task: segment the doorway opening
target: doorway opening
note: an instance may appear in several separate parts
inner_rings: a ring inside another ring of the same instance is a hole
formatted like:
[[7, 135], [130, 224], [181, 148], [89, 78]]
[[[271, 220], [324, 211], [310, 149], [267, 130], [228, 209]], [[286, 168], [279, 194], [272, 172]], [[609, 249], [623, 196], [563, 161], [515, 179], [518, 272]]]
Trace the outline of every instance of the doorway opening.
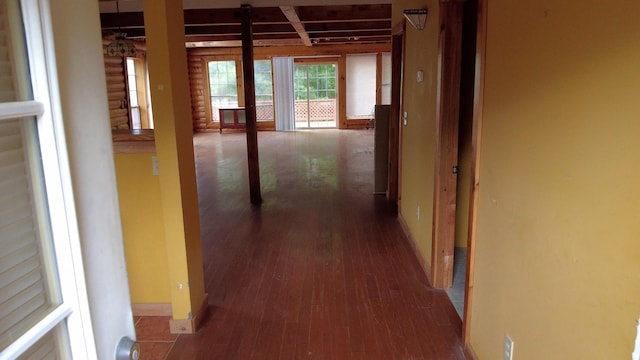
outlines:
[[472, 143], [476, 135], [473, 130], [476, 71], [476, 45], [478, 14], [478, 2], [474, 0], [463, 3], [449, 3], [441, 6], [441, 19], [447, 26], [441, 37], [440, 57], [445, 58], [455, 58], [456, 60], [443, 65], [441, 75], [443, 79], [440, 102], [440, 113], [438, 121], [438, 145], [436, 163], [436, 177], [434, 218], [432, 275], [436, 287], [446, 288], [451, 301], [461, 318], [465, 318], [465, 310], [468, 289], [469, 259], [473, 257], [473, 252], [469, 250], [473, 245], [469, 235], [473, 235], [469, 225], [473, 220], [470, 210], [470, 206], [473, 199], [472, 185], [475, 184], [472, 167], [473, 160], [476, 155]]
[[295, 110], [295, 125], [296, 129], [330, 128], [337, 128], [337, 61], [325, 62], [299, 62], [297, 59], [294, 68], [294, 88]]

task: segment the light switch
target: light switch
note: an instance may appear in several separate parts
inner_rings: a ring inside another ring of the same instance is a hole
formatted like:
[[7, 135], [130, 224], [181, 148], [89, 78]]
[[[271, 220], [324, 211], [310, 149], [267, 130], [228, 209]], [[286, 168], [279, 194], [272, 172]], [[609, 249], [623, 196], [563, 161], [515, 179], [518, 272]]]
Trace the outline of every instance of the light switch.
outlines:
[[159, 175], [159, 171], [158, 164], [157, 156], [152, 156], [152, 169], [154, 177]]
[[417, 73], [417, 78], [416, 76], [417, 82], [423, 82], [424, 80], [424, 71], [422, 70], [418, 70]]

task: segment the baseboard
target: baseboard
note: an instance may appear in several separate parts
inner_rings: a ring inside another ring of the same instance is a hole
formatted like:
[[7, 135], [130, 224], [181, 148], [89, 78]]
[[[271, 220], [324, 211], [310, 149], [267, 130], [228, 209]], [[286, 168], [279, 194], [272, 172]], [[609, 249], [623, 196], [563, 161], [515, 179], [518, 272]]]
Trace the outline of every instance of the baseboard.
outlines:
[[465, 356], [466, 359], [469, 360], [478, 360], [478, 358], [470, 344], [466, 344], [464, 348]]
[[133, 316], [172, 316], [172, 305], [169, 303], [145, 303], [135, 304], [131, 304]]
[[190, 319], [170, 319], [170, 332], [173, 334], [194, 334], [198, 329], [202, 322], [205, 317], [208, 310], [208, 294], [204, 294], [204, 297], [197, 311], [194, 316]]
[[400, 212], [398, 215], [398, 220], [403, 231], [408, 240], [409, 243], [418, 261], [430, 284], [432, 284], [431, 271], [429, 263], [425, 259], [420, 251], [416, 241], [411, 232], [408, 225]]

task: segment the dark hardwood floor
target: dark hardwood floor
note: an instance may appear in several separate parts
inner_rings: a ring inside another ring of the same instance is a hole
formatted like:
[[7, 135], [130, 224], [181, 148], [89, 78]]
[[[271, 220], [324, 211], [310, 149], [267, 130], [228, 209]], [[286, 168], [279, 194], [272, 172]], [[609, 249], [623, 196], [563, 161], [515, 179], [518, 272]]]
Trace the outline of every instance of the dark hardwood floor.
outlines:
[[460, 321], [445, 293], [430, 286], [384, 196], [373, 196], [373, 131], [358, 131], [317, 130], [285, 133], [261, 132], [259, 136], [263, 203], [261, 207], [250, 206], [244, 133], [219, 134], [215, 133], [197, 134], [194, 138], [196, 154], [206, 286], [210, 299], [209, 315], [196, 335], [179, 335], [168, 357], [174, 359], [464, 359], [460, 339]]

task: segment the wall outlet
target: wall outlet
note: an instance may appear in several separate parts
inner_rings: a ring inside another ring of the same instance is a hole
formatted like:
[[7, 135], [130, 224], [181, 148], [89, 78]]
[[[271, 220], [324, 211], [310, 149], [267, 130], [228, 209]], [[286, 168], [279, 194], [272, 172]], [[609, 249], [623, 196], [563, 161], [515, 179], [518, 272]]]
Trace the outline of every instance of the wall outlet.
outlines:
[[406, 112], [403, 112], [403, 125], [406, 126], [408, 125], [408, 112], [404, 111]]
[[508, 334], [505, 335], [504, 344], [504, 360], [513, 360], [514, 341], [513, 343], [513, 341]]
[[416, 219], [419, 220], [420, 220], [420, 205], [416, 204]]

